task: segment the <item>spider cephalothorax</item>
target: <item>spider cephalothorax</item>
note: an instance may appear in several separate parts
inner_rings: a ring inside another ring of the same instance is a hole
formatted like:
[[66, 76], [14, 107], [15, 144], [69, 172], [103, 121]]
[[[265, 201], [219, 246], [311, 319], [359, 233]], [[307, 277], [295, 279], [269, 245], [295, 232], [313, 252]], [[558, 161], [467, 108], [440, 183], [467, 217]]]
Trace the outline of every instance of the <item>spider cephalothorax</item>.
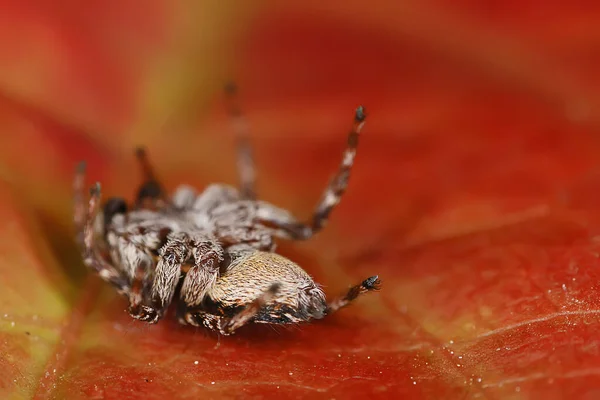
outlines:
[[269, 203], [254, 199], [254, 168], [243, 121], [231, 87], [228, 93], [231, 113], [239, 143], [238, 150], [241, 190], [222, 184], [212, 184], [199, 194], [191, 187], [182, 186], [168, 198], [154, 175], [143, 149], [136, 151], [146, 177], [131, 208], [122, 198], [110, 198], [99, 213], [101, 192], [99, 183], [93, 185], [87, 209], [84, 200], [84, 163], [79, 165], [74, 183], [75, 201], [74, 218], [84, 263], [129, 299], [129, 315], [139, 320], [155, 324], [162, 317], [177, 291], [179, 297], [177, 310], [180, 323], [207, 327], [228, 335], [247, 322], [274, 323], [296, 323], [325, 316], [348, 304], [360, 294], [378, 288], [378, 277], [374, 276], [351, 288], [344, 296], [327, 303], [323, 291], [301, 267], [274, 252], [274, 238], [298, 240], [308, 239], [322, 228], [332, 210], [339, 201], [346, 188], [365, 114], [362, 106], [357, 108], [352, 128], [339, 170], [330, 183], [315, 211], [311, 223], [300, 222], [288, 212]]

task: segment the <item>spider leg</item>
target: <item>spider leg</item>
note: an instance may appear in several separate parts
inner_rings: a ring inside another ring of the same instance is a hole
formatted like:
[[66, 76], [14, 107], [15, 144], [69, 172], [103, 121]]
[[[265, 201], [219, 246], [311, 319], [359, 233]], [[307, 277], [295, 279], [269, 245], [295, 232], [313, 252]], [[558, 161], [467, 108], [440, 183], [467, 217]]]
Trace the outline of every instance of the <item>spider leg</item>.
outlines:
[[196, 211], [201, 211], [207, 213], [221, 205], [239, 200], [240, 196], [239, 192], [232, 186], [224, 184], [210, 184], [201, 194], [196, 197], [192, 207]]
[[224, 259], [223, 248], [214, 240], [193, 239], [190, 243], [192, 247], [192, 256], [194, 260], [194, 265], [190, 268], [185, 277], [181, 289], [180, 296], [186, 307], [191, 307], [198, 306], [217, 280], [219, 272], [219, 265]]
[[328, 219], [331, 212], [339, 202], [347, 187], [352, 166], [355, 158], [359, 135], [363, 127], [366, 116], [363, 107], [361, 106], [356, 109], [353, 126], [348, 136], [346, 148], [343, 155], [342, 161], [337, 172], [325, 190], [319, 203], [314, 211], [311, 223], [303, 223], [298, 221], [288, 213], [281, 209], [263, 202], [259, 211], [259, 221], [264, 225], [276, 228], [276, 235], [286, 238], [296, 240], [301, 240], [308, 239], [323, 228]]
[[191, 310], [189, 311], [185, 311], [179, 319], [179, 322], [184, 325], [187, 324], [198, 327], [204, 327], [213, 331], [220, 331], [221, 322], [224, 318], [224, 317], [217, 315], [212, 314], [208, 312], [200, 310]]
[[252, 320], [261, 310], [264, 306], [274, 298], [280, 288], [280, 284], [274, 284], [251, 303], [238, 313], [233, 316], [233, 317], [222, 320], [220, 328], [221, 333], [226, 335], [234, 333], [234, 331]]
[[271, 287], [240, 311], [231, 317], [224, 317], [208, 313], [202, 310], [190, 310], [186, 312], [182, 320], [191, 325], [196, 326], [204, 326], [212, 330], [217, 330], [224, 335], [231, 335], [240, 327], [250, 322], [261, 310], [267, 304], [274, 298], [280, 288], [280, 284], [273, 284]]
[[135, 208], [138, 209], [151, 209], [155, 210], [164, 208], [169, 203], [162, 186], [155, 176], [154, 171], [147, 155], [146, 150], [142, 147], [136, 148], [136, 155], [142, 169], [143, 177], [143, 183], [138, 190], [136, 197]]
[[175, 190], [171, 198], [171, 204], [178, 209], [183, 210], [187, 210], [192, 208], [196, 199], [197, 195], [196, 190], [192, 187], [188, 185], [179, 185]]
[[[114, 261], [118, 260], [123, 269], [123, 273], [128, 279], [130, 283], [130, 289], [128, 295], [129, 304], [128, 311], [131, 316], [136, 319], [152, 323], [158, 321], [159, 317], [157, 313], [152, 307], [148, 305], [147, 297], [152, 279], [152, 267], [154, 263], [153, 257], [149, 254], [148, 250], [153, 250], [153, 238], [132, 232], [124, 232], [113, 226], [108, 231], [106, 237], [111, 249], [111, 256]], [[141, 245], [143, 238], [149, 246], [145, 247]]]
[[348, 136], [346, 149], [345, 149], [342, 161], [336, 174], [330, 182], [323, 195], [313, 214], [312, 229], [313, 233], [321, 230], [328, 218], [330, 213], [339, 202], [347, 187], [351, 169], [353, 165], [356, 153], [356, 149], [358, 144], [359, 135], [363, 127], [366, 116], [363, 107], [359, 106], [356, 110], [352, 129]]
[[360, 295], [372, 291], [379, 290], [381, 283], [377, 275], [372, 277], [368, 278], [359, 284], [350, 288], [346, 294], [337, 298], [332, 301], [327, 305], [326, 314], [329, 315], [348, 305]]
[[94, 229], [94, 224], [98, 211], [101, 198], [101, 188], [98, 182], [90, 189], [90, 197], [86, 213], [85, 209], [83, 190], [85, 170], [85, 163], [78, 166], [74, 182], [74, 220], [76, 228], [76, 238], [81, 250], [83, 261], [85, 265], [96, 272], [101, 278], [114, 286], [119, 293], [124, 294], [129, 291], [129, 286], [126, 279], [118, 269], [103, 258], [97, 245], [96, 240], [96, 233]]
[[253, 157], [253, 154], [248, 135], [248, 124], [242, 113], [237, 93], [237, 87], [232, 82], [225, 87], [227, 98], [227, 107], [231, 122], [232, 127], [237, 141], [237, 164], [241, 190], [241, 195], [243, 199], [256, 199], [255, 186], [256, 176]]
[[159, 253], [160, 257], [156, 267], [153, 284], [151, 290], [152, 305], [157, 314], [157, 320], [162, 316], [171, 302], [181, 275], [181, 269], [184, 263], [186, 263], [190, 255], [188, 248], [188, 236], [182, 233], [169, 234], [165, 245], [160, 248]]
[[233, 248], [250, 248], [265, 251], [275, 251], [275, 244], [272, 235], [268, 230], [246, 225], [234, 225], [232, 226], [223, 226], [218, 228], [217, 231], [219, 241], [229, 251]]

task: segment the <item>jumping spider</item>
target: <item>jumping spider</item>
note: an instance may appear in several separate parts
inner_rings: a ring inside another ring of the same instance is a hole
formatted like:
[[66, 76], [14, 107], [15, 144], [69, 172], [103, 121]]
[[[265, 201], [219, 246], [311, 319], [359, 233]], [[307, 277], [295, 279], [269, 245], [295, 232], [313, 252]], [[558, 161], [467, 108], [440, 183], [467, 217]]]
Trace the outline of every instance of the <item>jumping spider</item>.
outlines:
[[190, 186], [180, 186], [169, 199], [156, 178], [144, 150], [138, 149], [137, 154], [145, 179], [138, 191], [135, 203], [129, 206], [123, 198], [110, 198], [99, 213], [101, 193], [100, 184], [96, 183], [90, 190], [91, 196], [86, 210], [84, 195], [85, 162], [79, 165], [74, 180], [74, 220], [84, 263], [129, 300], [128, 312], [134, 319], [156, 324], [163, 316], [177, 291], [179, 296], [177, 313], [180, 323], [206, 327], [226, 335], [249, 322], [279, 324], [297, 323], [326, 316], [345, 306], [361, 294], [379, 288], [378, 276], [374, 276], [353, 287], [344, 295], [328, 303], [322, 290], [303, 269], [291, 261], [275, 253], [274, 238], [306, 240], [322, 229], [331, 211], [338, 203], [347, 186], [350, 170], [354, 161], [359, 134], [364, 124], [365, 114], [362, 106], [356, 109], [353, 125], [339, 170], [326, 189], [310, 223], [300, 222], [285, 210], [254, 197], [254, 169], [251, 151], [247, 138], [245, 121], [237, 104], [234, 88], [228, 90], [229, 109], [238, 141], [238, 168], [241, 180], [241, 190], [222, 184], [212, 184], [199, 194]]

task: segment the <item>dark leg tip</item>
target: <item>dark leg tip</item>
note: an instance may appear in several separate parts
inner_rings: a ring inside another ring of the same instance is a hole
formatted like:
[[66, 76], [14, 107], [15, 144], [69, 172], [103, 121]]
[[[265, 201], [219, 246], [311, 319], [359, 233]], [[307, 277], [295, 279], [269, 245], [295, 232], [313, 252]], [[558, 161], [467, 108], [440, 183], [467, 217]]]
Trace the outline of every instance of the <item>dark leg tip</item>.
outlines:
[[366, 119], [366, 115], [364, 107], [362, 105], [358, 107], [357, 108], [355, 112], [355, 120], [357, 123], [361, 123], [362, 122]]
[[130, 306], [128, 310], [130, 316], [140, 321], [145, 322], [151, 324], [155, 324], [160, 320], [160, 316], [156, 309], [152, 307], [147, 306], [143, 305], [138, 305], [134, 306]]
[[232, 81], [231, 81], [227, 83], [224, 88], [226, 94], [231, 95], [233, 95], [237, 93], [238, 89], [236, 84]]
[[99, 196], [101, 192], [101, 184], [98, 182], [96, 182], [90, 189], [90, 195], [93, 196]]
[[79, 173], [83, 173], [86, 171], [87, 165], [86, 161], [80, 161], [77, 166], [76, 168], [76, 172]]
[[381, 281], [379, 279], [377, 275], [376, 276], [370, 277], [363, 281], [361, 285], [367, 290], [379, 290], [381, 285]]
[[135, 155], [139, 158], [144, 158], [146, 155], [146, 150], [144, 146], [137, 146], [135, 149]]

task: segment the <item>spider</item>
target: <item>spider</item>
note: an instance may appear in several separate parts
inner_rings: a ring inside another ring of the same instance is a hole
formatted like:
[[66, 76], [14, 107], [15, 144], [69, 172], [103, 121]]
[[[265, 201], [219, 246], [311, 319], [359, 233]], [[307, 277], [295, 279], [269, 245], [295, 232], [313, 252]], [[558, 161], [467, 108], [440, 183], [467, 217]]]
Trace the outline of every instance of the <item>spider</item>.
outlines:
[[169, 198], [157, 179], [144, 148], [137, 149], [137, 156], [145, 178], [137, 193], [136, 201], [130, 205], [121, 197], [108, 198], [100, 211], [101, 189], [99, 182], [92, 186], [87, 207], [84, 194], [85, 178], [85, 162], [79, 163], [74, 180], [74, 218], [76, 233], [84, 264], [113, 286], [129, 300], [128, 312], [135, 319], [153, 324], [160, 320], [177, 295], [177, 317], [180, 323], [201, 326], [228, 335], [247, 323], [291, 324], [322, 318], [347, 305], [361, 294], [379, 289], [380, 281], [375, 275], [350, 288], [348, 292], [328, 303], [322, 290], [300, 266], [275, 252], [274, 238], [306, 241], [321, 230], [346, 189], [358, 142], [358, 138], [365, 121], [365, 113], [362, 105], [356, 109], [353, 124], [338, 172], [330, 182], [317, 206], [310, 223], [302, 223], [287, 211], [265, 201], [257, 200], [254, 189], [255, 175], [252, 153], [247, 136], [246, 122], [238, 105], [235, 86], [227, 89], [228, 109], [238, 143], [238, 168], [241, 184], [239, 189], [223, 184], [212, 184], [199, 194], [191, 186], [181, 185]]

